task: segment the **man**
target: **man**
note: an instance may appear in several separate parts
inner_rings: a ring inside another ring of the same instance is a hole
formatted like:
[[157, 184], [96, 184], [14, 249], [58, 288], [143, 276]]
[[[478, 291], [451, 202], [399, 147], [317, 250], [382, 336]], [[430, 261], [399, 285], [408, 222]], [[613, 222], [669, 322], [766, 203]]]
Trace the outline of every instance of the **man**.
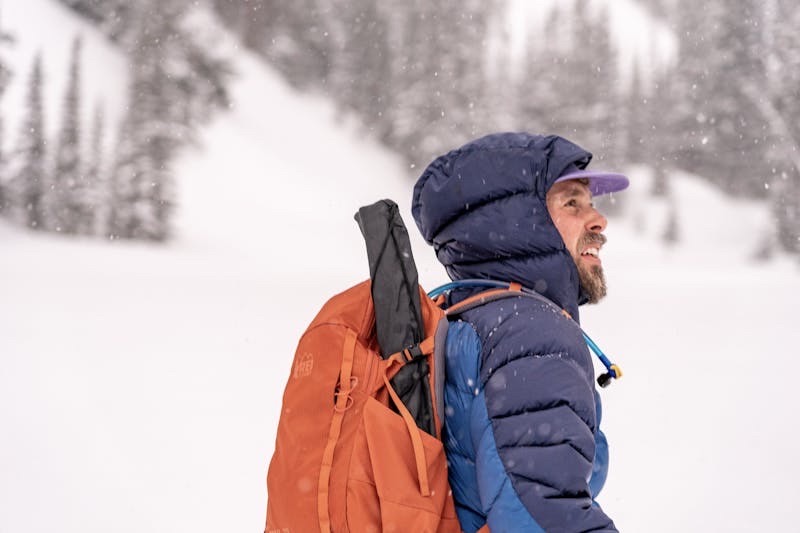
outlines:
[[[615, 526], [594, 500], [605, 480], [607, 469], [607, 443], [599, 427], [601, 413], [591, 358], [578, 324], [578, 305], [597, 302], [607, 293], [600, 256], [607, 221], [592, 205], [592, 196], [625, 189], [629, 182], [623, 175], [585, 171], [593, 155], [562, 137], [507, 133], [483, 137], [434, 160], [415, 185], [412, 211], [418, 227], [453, 280], [488, 279], [519, 283], [547, 299], [518, 296], [492, 301], [466, 311], [450, 324], [445, 349], [446, 368], [444, 437], [450, 481], [462, 530], [471, 533], [488, 525], [491, 532], [616, 532]], [[448, 304], [454, 304], [484, 289], [469, 286], [450, 292]]]

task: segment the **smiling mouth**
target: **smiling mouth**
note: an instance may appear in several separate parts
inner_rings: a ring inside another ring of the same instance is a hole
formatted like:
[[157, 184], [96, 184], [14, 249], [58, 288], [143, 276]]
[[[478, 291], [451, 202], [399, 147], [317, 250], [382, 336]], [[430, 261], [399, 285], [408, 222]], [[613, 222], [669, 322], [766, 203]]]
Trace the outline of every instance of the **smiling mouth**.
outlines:
[[582, 251], [580, 253], [580, 257], [590, 263], [601, 264], [600, 253], [601, 249], [607, 240], [604, 234], [597, 233], [586, 233], [581, 240]]
[[590, 247], [586, 249], [580, 254], [583, 256], [588, 256], [593, 257], [599, 259], [599, 253], [600, 249], [597, 247]]
[[599, 265], [603, 263], [602, 262], [599, 256], [600, 248], [598, 247], [588, 247], [580, 254], [581, 260], [591, 264]]

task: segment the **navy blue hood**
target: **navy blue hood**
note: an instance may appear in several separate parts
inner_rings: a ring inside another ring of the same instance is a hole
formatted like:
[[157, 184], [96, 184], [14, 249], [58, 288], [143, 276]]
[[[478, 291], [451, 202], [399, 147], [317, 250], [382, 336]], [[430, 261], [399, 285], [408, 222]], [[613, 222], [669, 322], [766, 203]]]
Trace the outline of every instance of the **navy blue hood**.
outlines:
[[592, 157], [591, 153], [560, 136], [542, 136], [523, 133], [500, 133], [485, 136], [437, 158], [426, 168], [414, 188], [412, 211], [416, 223], [426, 241], [434, 246], [437, 256], [453, 280], [474, 278], [516, 281], [543, 294], [578, 318], [577, 306], [587, 301], [581, 290], [576, 266], [546, 208], [546, 192], [567, 168], [585, 169]]

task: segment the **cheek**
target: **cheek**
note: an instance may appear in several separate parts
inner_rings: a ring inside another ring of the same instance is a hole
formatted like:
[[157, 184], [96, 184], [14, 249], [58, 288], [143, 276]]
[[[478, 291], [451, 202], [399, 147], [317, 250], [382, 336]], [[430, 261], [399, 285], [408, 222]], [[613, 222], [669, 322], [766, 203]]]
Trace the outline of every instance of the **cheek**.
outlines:
[[582, 227], [580, 221], [576, 221], [573, 217], [566, 217], [562, 216], [556, 223], [556, 226], [568, 250], [573, 254], [576, 252], [578, 242], [581, 235]]

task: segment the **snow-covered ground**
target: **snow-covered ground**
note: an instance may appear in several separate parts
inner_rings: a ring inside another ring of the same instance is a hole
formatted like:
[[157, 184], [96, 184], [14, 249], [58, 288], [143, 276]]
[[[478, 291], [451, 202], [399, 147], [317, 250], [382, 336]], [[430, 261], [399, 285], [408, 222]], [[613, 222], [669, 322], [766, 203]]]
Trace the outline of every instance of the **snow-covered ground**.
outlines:
[[[205, 131], [202, 147], [186, 152], [178, 164], [180, 199], [176, 240], [167, 246], [74, 240], [24, 232], [0, 221], [0, 532], [260, 532], [265, 514], [267, 465], [272, 451], [282, 392], [298, 337], [326, 298], [368, 276], [364, 247], [352, 214], [362, 205], [387, 196], [398, 201], [411, 231], [422, 284], [430, 288], [446, 280], [444, 272], [414, 229], [409, 210], [411, 183], [402, 161], [362, 137], [355, 126], [341, 126], [332, 106], [322, 99], [298, 95], [246, 53], [238, 54], [234, 106]], [[668, 250], [658, 244], [668, 206], [647, 196], [647, 169], [634, 169], [624, 217], [611, 223], [604, 255], [611, 291], [603, 305], [583, 309], [583, 327], [625, 371], [625, 377], [604, 392], [604, 427], [612, 445], [611, 473], [600, 502], [624, 532], [798, 532], [793, 510], [799, 495], [800, 462], [793, 461], [800, 432], [794, 382], [800, 370], [800, 331], [794, 324], [800, 280], [797, 263], [784, 258], [765, 265], [747, 262], [768, 219], [760, 204], [728, 200], [690, 176], [675, 177], [682, 242]]]

